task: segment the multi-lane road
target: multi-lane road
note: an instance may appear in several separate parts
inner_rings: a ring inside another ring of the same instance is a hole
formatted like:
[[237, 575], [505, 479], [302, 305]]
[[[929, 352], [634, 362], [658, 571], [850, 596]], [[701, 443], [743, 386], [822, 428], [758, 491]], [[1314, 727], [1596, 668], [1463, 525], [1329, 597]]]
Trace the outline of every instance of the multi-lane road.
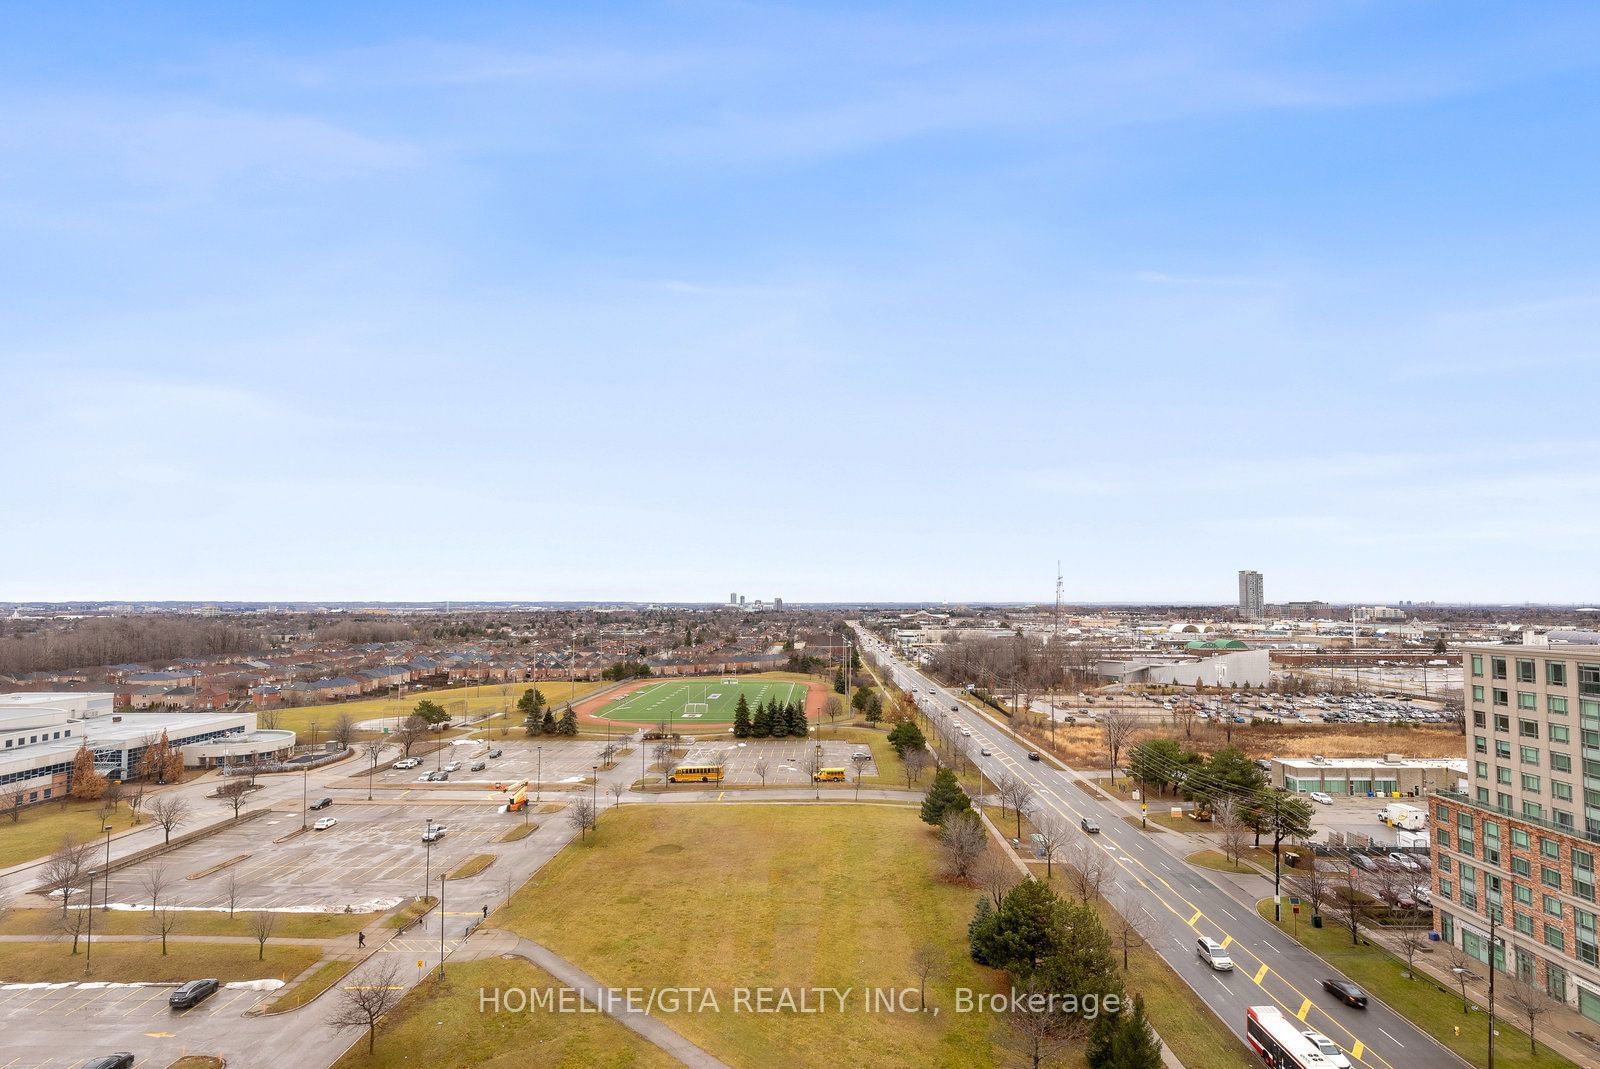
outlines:
[[[1378, 1069], [1457, 1069], [1466, 1063], [1413, 1024], [1373, 998], [1364, 1011], [1344, 1006], [1322, 989], [1322, 979], [1341, 975], [1258, 916], [1251, 895], [1211, 880], [1206, 872], [1182, 860], [1184, 836], [1146, 833], [1126, 821], [1127, 808], [1091, 796], [1076, 785], [1077, 774], [1028, 757], [1028, 748], [965, 702], [898, 658], [865, 632], [857, 631], [862, 648], [878, 651], [901, 688], [912, 691], [932, 722], [951, 732], [970, 731], [970, 741], [991, 755], [973, 757], [988, 776], [1008, 774], [1027, 783], [1041, 809], [1075, 828], [1084, 817], [1095, 819], [1103, 831], [1084, 839], [1105, 851], [1113, 866], [1108, 892], [1114, 900], [1139, 904], [1150, 920], [1141, 934], [1216, 1013], [1242, 1037], [1248, 1006], [1277, 1005], [1285, 1016], [1327, 1036], [1346, 1050], [1353, 1064]], [[1236, 966], [1231, 973], [1216, 973], [1196, 955], [1197, 940], [1204, 935], [1225, 945]]]

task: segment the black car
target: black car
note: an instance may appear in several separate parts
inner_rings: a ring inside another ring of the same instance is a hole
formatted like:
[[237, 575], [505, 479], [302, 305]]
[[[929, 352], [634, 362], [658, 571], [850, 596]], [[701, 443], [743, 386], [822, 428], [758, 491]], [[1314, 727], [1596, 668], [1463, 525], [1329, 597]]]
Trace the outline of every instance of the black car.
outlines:
[[1037, 751], [1028, 751], [1027, 756], [1030, 761], [1039, 761], [1042, 759]]
[[473, 771], [473, 772], [485, 770], [487, 766], [485, 761], [479, 761], [475, 762], [470, 766], [469, 771]]
[[183, 1009], [195, 1006], [216, 992], [219, 987], [219, 981], [214, 978], [187, 981], [169, 995], [169, 1007], [176, 1009]]
[[309, 809], [318, 810], [331, 806], [333, 800], [329, 797], [323, 797], [310, 805]]
[[1331, 978], [1323, 979], [1322, 985], [1326, 991], [1333, 994], [1347, 1005], [1357, 1008], [1366, 1008], [1368, 999], [1366, 993], [1356, 985], [1348, 981]]
[[80, 1069], [132, 1069], [135, 1063], [135, 1056], [130, 1052], [117, 1052], [96, 1058], [84, 1064]]

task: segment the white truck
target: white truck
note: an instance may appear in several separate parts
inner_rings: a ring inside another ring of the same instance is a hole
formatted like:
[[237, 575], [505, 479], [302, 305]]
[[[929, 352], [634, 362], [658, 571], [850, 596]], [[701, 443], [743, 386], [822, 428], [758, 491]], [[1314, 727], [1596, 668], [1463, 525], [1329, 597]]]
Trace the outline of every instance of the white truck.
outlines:
[[1418, 807], [1398, 802], [1392, 802], [1385, 805], [1379, 813], [1380, 822], [1395, 828], [1413, 832], [1424, 830], [1427, 826], [1427, 813]]

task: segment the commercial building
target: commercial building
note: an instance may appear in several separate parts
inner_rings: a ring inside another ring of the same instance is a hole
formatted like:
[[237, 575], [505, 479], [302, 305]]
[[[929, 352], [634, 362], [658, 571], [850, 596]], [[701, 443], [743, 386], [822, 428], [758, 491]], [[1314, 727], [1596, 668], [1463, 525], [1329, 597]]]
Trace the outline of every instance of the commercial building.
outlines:
[[166, 734], [169, 745], [181, 752], [186, 765], [201, 767], [286, 756], [294, 750], [295, 732], [256, 730], [255, 713], [113, 712], [113, 693], [67, 692], [26, 692], [0, 695], [0, 793], [8, 800], [22, 790], [24, 805], [60, 796], [70, 788], [70, 773], [79, 747], [86, 744], [93, 753], [97, 771], [117, 779], [135, 775], [145, 749]]
[[1468, 772], [1468, 763], [1462, 759], [1409, 758], [1399, 754], [1388, 754], [1381, 758], [1275, 758], [1271, 760], [1270, 783], [1296, 793], [1322, 792], [1334, 796], [1420, 796], [1439, 789], [1456, 790]]
[[1524, 979], [1600, 1023], [1600, 908], [1596, 901], [1595, 859], [1600, 850], [1600, 644], [1465, 646], [1468, 775], [1464, 790], [1440, 790], [1432, 796], [1435, 920], [1440, 937], [1495, 968]]
[[1208, 687], [1265, 686], [1271, 679], [1270, 653], [1266, 650], [1244, 650], [1236, 652], [1213, 652], [1196, 650], [1182, 654], [1141, 654], [1124, 657], [1109, 657], [1097, 663], [1098, 675], [1123, 683], [1188, 686], [1204, 685]]
[[1258, 620], [1264, 617], [1264, 585], [1262, 573], [1252, 570], [1239, 570], [1238, 576], [1239, 612], [1241, 618], [1248, 620]]

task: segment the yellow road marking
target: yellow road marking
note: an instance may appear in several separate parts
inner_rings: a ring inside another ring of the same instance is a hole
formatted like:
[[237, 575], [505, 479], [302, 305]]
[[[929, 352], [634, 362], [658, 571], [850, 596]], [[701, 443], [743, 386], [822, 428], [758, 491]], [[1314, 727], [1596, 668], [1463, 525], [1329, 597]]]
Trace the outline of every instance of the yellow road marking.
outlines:
[[721, 791], [723, 792], [719, 792], [718, 799], [716, 800], [720, 801], [724, 799], [726, 791]]
[[1203, 910], [1197, 909], [1187, 922], [1190, 927], [1194, 927], [1199, 919], [1203, 914]]
[[1312, 1004], [1311, 999], [1306, 997], [1296, 1015], [1298, 1019], [1304, 1022]]
[[1234, 941], [1233, 936], [1229, 935], [1221, 942], [1220, 946], [1224, 949], [1228, 948]]
[[1364, 1045], [1361, 1041], [1357, 1040], [1351, 1050], [1351, 1057], [1357, 1060], [1361, 1059], [1365, 1049]]
[[1253, 977], [1254, 982], [1258, 985], [1261, 985], [1265, 976], [1267, 975], [1269, 968], [1266, 964], [1262, 964]]

